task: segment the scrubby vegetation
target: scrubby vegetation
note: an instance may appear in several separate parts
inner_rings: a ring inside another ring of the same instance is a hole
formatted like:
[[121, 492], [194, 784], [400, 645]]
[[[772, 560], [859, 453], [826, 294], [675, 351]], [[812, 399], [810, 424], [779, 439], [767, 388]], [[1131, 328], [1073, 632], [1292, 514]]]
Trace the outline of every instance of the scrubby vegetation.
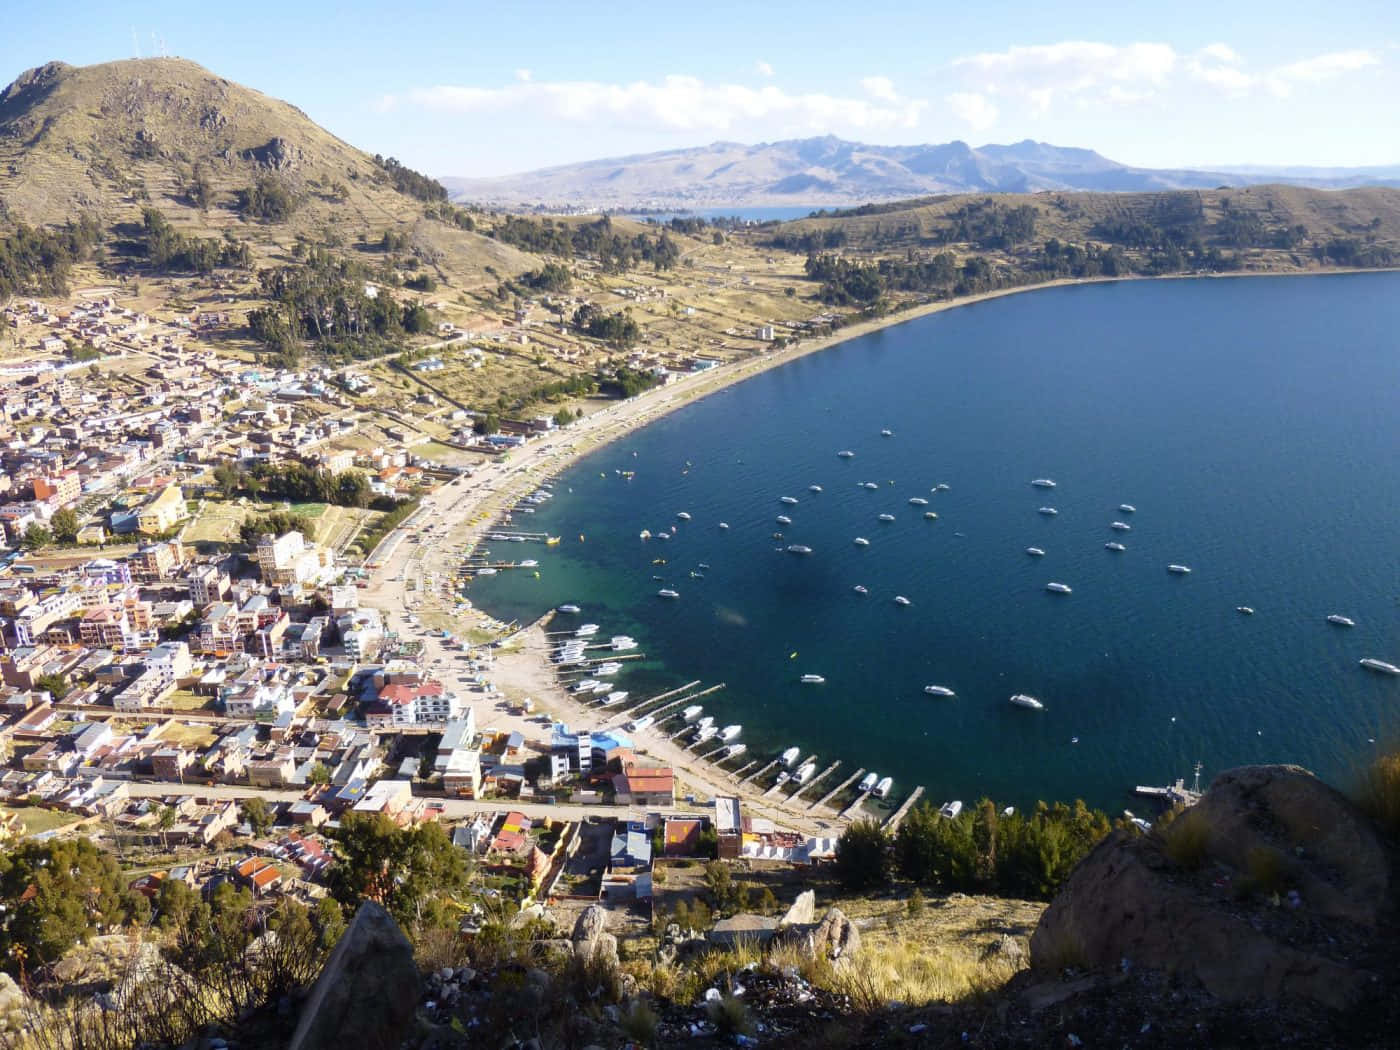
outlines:
[[68, 277], [73, 264], [90, 258], [94, 249], [101, 242], [101, 229], [95, 217], [85, 214], [59, 230], [38, 229], [22, 224], [0, 239], [0, 302], [16, 294], [61, 295], [68, 291]]
[[596, 259], [605, 272], [622, 273], [648, 262], [658, 271], [673, 269], [680, 260], [680, 248], [665, 230], [653, 237], [641, 232], [629, 238], [614, 231], [611, 219], [606, 215], [595, 221], [577, 224], [509, 216], [501, 220], [490, 234], [497, 239], [528, 251], [565, 258], [584, 257]]
[[145, 208], [143, 212], [143, 254], [156, 271], [192, 271], [205, 274], [219, 267], [248, 267], [251, 263], [251, 255], [247, 244], [228, 234], [221, 238], [205, 238], [189, 237], [179, 233], [157, 208]]

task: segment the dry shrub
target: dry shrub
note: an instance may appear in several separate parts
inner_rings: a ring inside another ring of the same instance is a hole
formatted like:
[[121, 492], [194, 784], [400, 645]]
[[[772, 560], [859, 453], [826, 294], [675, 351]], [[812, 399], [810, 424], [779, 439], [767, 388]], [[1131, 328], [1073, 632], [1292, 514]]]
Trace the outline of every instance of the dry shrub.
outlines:
[[1382, 756], [1375, 761], [1366, 774], [1358, 801], [1362, 809], [1392, 834], [1400, 834], [1400, 752]]
[[1165, 855], [1177, 866], [1187, 870], [1195, 870], [1201, 867], [1209, 854], [1210, 828], [1205, 816], [1198, 810], [1191, 808], [1178, 814], [1163, 826], [1163, 838]]

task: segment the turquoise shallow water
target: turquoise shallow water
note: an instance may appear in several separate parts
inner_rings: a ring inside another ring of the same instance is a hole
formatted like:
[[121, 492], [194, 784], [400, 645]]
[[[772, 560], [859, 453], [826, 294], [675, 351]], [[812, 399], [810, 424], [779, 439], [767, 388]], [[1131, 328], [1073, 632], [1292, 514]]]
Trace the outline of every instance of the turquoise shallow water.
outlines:
[[[521, 523], [566, 537], [558, 548], [509, 546], [541, 560], [541, 578], [510, 572], [472, 584], [472, 600], [500, 618], [533, 618], [557, 603], [574, 601], [607, 632], [635, 634], [649, 658], [621, 679], [638, 696], [695, 678], [729, 685], [706, 702], [709, 713], [741, 723], [751, 753], [794, 745], [895, 777], [897, 794], [923, 783], [934, 801], [988, 795], [1006, 802], [1078, 797], [1118, 810], [1136, 783], [1165, 783], [1202, 761], [1205, 777], [1242, 762], [1293, 761], [1340, 780], [1400, 731], [1400, 681], [1360, 670], [1364, 655], [1400, 663], [1400, 274], [1334, 277], [1175, 280], [1057, 288], [925, 317], [793, 362], [678, 411], [561, 474], [552, 501]], [[1018, 691], [1041, 697], [1045, 712], [1020, 711], [1007, 702]], [[909, 497], [927, 498], [940, 518], [927, 522]], [[955, 689], [952, 701], [924, 695], [926, 683]], [[1357, 620], [1351, 631], [1324, 622], [1333, 611]], [[774, 551], [790, 542], [814, 548], [807, 558]], [[1047, 594], [1051, 579], [1072, 585], [1072, 596]], [[824, 686], [799, 685], [803, 672], [825, 675]], [[676, 525], [671, 541], [638, 539]], [[676, 602], [655, 597], [663, 585], [681, 592]], [[1058, 482], [1053, 492], [1030, 486], [1040, 476]], [[1191, 566], [1189, 577], [1168, 574], [1172, 562]]]

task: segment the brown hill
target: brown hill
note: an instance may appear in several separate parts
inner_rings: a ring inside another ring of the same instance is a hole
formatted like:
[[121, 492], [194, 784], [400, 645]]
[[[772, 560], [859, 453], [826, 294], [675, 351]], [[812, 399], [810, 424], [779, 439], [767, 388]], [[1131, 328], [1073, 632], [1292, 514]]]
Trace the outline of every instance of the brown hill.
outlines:
[[[320, 242], [329, 228], [349, 243], [361, 236], [377, 240], [387, 230], [405, 233], [448, 270], [471, 282], [489, 266], [512, 273], [535, 263], [531, 256], [425, 215], [436, 204], [395, 188], [394, 173], [368, 154], [336, 138], [291, 105], [212, 74], [194, 62], [176, 58], [124, 60], [79, 68], [55, 61], [25, 72], [0, 94], [0, 221], [47, 225], [64, 222], [83, 212], [94, 213], [104, 225], [137, 219], [143, 207], [156, 206], [184, 231], [209, 234], [233, 229], [257, 247], [289, 243], [300, 233]], [[288, 191], [298, 203], [289, 218], [272, 226], [249, 222], [239, 211], [239, 194], [253, 188], [261, 178]]]

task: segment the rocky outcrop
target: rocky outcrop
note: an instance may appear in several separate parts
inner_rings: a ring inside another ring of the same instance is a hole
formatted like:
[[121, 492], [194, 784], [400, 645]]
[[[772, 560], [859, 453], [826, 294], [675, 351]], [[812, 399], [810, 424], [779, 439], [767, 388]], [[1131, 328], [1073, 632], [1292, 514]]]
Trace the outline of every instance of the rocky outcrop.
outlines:
[[1338, 793], [1298, 767], [1274, 766], [1235, 769], [1219, 776], [1199, 804], [1165, 828], [1143, 836], [1134, 831], [1114, 831], [1078, 867], [1045, 913], [1030, 941], [1034, 969], [1143, 967], [1192, 976], [1220, 1000], [1299, 998], [1338, 1009], [1356, 1003], [1374, 979], [1362, 961], [1391, 892], [1388, 853], [1364, 817]]
[[281, 137], [274, 137], [262, 146], [244, 151], [244, 157], [262, 167], [274, 171], [289, 171], [298, 168], [303, 160], [303, 152], [301, 148]]
[[572, 941], [575, 954], [581, 958], [588, 959], [597, 956], [614, 963], [618, 960], [616, 936], [606, 931], [608, 917], [607, 910], [600, 905], [594, 904], [586, 908], [576, 921]]
[[840, 908], [833, 906], [826, 913], [812, 935], [813, 952], [816, 957], [829, 959], [834, 961], [848, 958], [860, 950], [861, 940], [859, 930], [845, 915]]
[[364, 902], [332, 952], [303, 1007], [298, 1026], [288, 1050], [344, 1050], [352, 1046], [366, 1050], [397, 1050], [412, 1021], [422, 987], [411, 945], [390, 915], [379, 904]]
[[815, 922], [815, 890], [809, 889], [800, 893], [779, 922], [778, 926], [780, 930], [791, 926], [809, 924]]

